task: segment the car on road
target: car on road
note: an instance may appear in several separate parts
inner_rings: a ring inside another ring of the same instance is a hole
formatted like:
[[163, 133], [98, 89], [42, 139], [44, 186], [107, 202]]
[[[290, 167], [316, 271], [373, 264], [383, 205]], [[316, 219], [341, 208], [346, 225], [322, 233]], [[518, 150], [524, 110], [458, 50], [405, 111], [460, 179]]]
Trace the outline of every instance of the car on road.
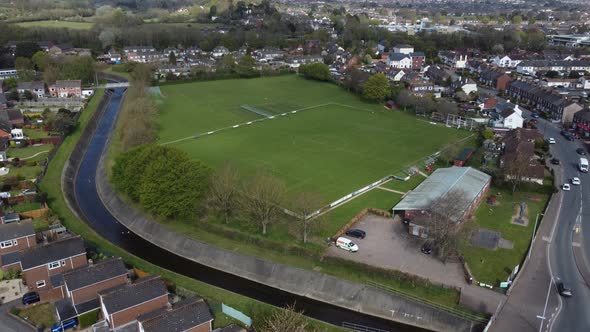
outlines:
[[38, 293], [36, 292], [29, 292], [25, 294], [24, 294], [22, 298], [22, 301], [23, 305], [27, 305], [39, 302], [40, 301], [40, 297]]
[[562, 185], [562, 190], [565, 191], [570, 191], [571, 188], [569, 184], [567, 183], [566, 183]]
[[539, 114], [535, 113], [532, 113], [531, 116], [532, 118], [536, 119], [540, 117]]
[[578, 148], [577, 150], [576, 148], [576, 152], [580, 155], [586, 155], [586, 151], [582, 148]]
[[547, 140], [549, 144], [556, 144], [556, 142], [555, 138], [548, 138], [548, 140]]
[[351, 229], [345, 232], [346, 235], [352, 237], [363, 239], [366, 237], [366, 232], [362, 230], [358, 229]]
[[574, 177], [571, 179], [571, 183], [574, 185], [580, 185], [581, 183], [580, 179], [578, 177]]
[[555, 165], [560, 165], [560, 160], [556, 158], [552, 158], [551, 161], [552, 164]]
[[560, 280], [557, 284], [557, 289], [559, 294], [564, 297], [569, 297], [573, 296], [572, 290], [563, 282], [561, 281]]
[[421, 252], [425, 254], [430, 255], [432, 252], [432, 244], [429, 242], [425, 242], [421, 247]]

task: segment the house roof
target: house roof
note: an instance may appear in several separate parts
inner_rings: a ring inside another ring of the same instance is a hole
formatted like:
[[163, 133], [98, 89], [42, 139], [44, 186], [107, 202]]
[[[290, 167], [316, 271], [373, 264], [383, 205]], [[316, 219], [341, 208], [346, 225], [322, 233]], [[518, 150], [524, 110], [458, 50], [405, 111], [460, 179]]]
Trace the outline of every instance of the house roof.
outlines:
[[[455, 190], [463, 191], [465, 194], [464, 206], [462, 210], [465, 211], [491, 180], [491, 176], [474, 168], [468, 167], [452, 167], [448, 168], [440, 168], [436, 170], [425, 180], [413, 190], [408, 193], [392, 210], [428, 210], [434, 200], [444, 196], [448, 193]], [[461, 219], [463, 215], [456, 215], [452, 217], [457, 221]]]
[[23, 270], [29, 269], [34, 267], [70, 257], [86, 253], [83, 240], [79, 237], [71, 237], [66, 239], [53, 242], [42, 246], [38, 246], [24, 250], [22, 253], [22, 257], [21, 261]]
[[21, 261], [21, 253], [17, 251], [15, 252], [13, 252], [2, 255], [1, 258], [2, 266], [5, 266], [13, 264]]
[[494, 97], [488, 97], [490, 98], [486, 98], [484, 102], [484, 109], [490, 109], [496, 106], [498, 102], [496, 98]]
[[9, 220], [13, 221], [17, 220], [18, 221], [20, 220], [20, 216], [18, 214], [14, 213], [8, 213], [4, 215], [4, 219], [5, 221]]
[[54, 85], [54, 87], [59, 88], [80, 88], [81, 86], [81, 80], [58, 80]]
[[6, 111], [8, 115], [9, 120], [12, 121], [19, 120], [23, 120], [24, 118], [22, 113], [20, 109], [8, 109]]
[[31, 82], [19, 82], [17, 86], [17, 89], [20, 90], [44, 90], [45, 86], [44, 82], [38, 81], [33, 81]]
[[405, 58], [410, 58], [409, 55], [401, 53], [393, 53], [389, 55], [389, 56], [390, 61], [400, 61], [404, 59]]
[[32, 224], [32, 222], [28, 222], [12, 223], [0, 226], [0, 242], [19, 238], [31, 235], [36, 235]]
[[395, 48], [413, 48], [413, 46], [408, 44], [398, 44], [393, 47]]
[[71, 300], [71, 298], [65, 298], [58, 301], [54, 304], [60, 320], [63, 321], [72, 318], [76, 317], [78, 315]]
[[64, 280], [67, 285], [68, 290], [73, 291], [93, 284], [119, 276], [127, 274], [127, 270], [122, 262], [121, 258], [113, 258], [109, 259], [103, 260], [95, 264], [81, 267], [65, 273], [63, 275]]
[[514, 109], [509, 108], [502, 110], [500, 113], [501, 117], [505, 119], [515, 113]]
[[157, 276], [149, 276], [147, 277], [138, 279], [133, 283], [118, 286], [98, 292], [98, 293], [102, 298], [104, 305], [109, 313], [113, 313], [121, 311], [133, 306], [162, 296], [167, 294], [167, 290], [163, 281]]
[[174, 304], [171, 309], [164, 308], [138, 317], [138, 320], [142, 325], [144, 332], [182, 332], [198, 326], [213, 320], [209, 307], [203, 300], [192, 297]]

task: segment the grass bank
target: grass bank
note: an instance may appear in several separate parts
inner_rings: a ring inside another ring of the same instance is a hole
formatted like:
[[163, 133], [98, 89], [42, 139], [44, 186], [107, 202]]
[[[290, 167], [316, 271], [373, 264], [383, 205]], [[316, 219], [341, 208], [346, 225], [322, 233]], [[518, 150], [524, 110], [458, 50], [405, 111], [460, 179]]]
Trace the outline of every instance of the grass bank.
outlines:
[[[255, 322], [261, 320], [273, 310], [273, 306], [218, 288], [159, 267], [129, 253], [114, 245], [99, 235], [85, 223], [76, 217], [68, 207], [61, 188], [61, 175], [65, 164], [103, 95], [103, 91], [98, 91], [80, 117], [78, 125], [74, 132], [67, 137], [49, 165], [46, 175], [40, 183], [40, 189], [47, 193], [50, 208], [56, 213], [67, 228], [71, 231], [82, 236], [89, 244], [98, 248], [108, 254], [122, 257], [125, 262], [137, 268], [150, 273], [159, 275], [172, 282], [176, 285], [194, 292], [206, 298], [216, 301], [225, 303], [239, 310], [252, 317]], [[310, 319], [310, 324], [329, 332], [344, 331], [341, 328]]]
[[31, 28], [35, 27], [40, 28], [63, 28], [81, 30], [89, 30], [93, 27], [93, 23], [85, 22], [72, 22], [68, 21], [46, 20], [41, 21], [34, 21], [15, 23], [18, 26], [25, 28]]

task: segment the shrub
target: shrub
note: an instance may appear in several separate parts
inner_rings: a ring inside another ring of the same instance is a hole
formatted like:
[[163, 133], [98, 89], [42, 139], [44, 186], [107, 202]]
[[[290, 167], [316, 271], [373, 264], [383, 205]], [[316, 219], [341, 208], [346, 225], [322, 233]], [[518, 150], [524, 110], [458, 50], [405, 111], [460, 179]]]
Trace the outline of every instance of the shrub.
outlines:
[[37, 166], [37, 161], [26, 161], [26, 166], [33, 167], [33, 166]]

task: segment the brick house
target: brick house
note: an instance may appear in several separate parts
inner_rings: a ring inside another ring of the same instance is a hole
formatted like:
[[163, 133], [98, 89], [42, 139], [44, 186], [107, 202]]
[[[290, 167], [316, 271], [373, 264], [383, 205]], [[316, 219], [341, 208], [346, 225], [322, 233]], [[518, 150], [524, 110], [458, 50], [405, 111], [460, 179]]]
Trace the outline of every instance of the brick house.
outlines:
[[87, 265], [86, 252], [83, 241], [80, 237], [73, 237], [57, 241], [41, 246], [36, 246], [20, 252], [20, 263], [23, 274], [23, 278], [30, 291], [38, 291], [42, 301], [56, 299], [60, 299], [65, 296], [65, 292], [60, 282], [61, 274], [70, 270]]
[[26, 222], [14, 223], [0, 226], [0, 264], [2, 264], [2, 270], [6, 271], [15, 268], [20, 270], [20, 256], [19, 251], [36, 246], [37, 244], [35, 233], [32, 222], [28, 221], [24, 221]]
[[135, 282], [115, 287], [98, 292], [101, 311], [110, 329], [115, 329], [128, 324], [135, 324], [138, 317], [153, 311], [167, 307], [169, 305], [168, 298], [168, 293], [164, 281], [157, 276], [149, 276], [135, 281]]
[[64, 288], [65, 298], [55, 303], [58, 319], [62, 321], [67, 320], [100, 308], [100, 302], [98, 298], [98, 292], [125, 284], [127, 281], [127, 270], [122, 262], [121, 258], [111, 258], [100, 261], [95, 264], [85, 266], [63, 273], [59, 279]]
[[59, 80], [54, 84], [49, 86], [49, 92], [52, 97], [67, 98], [71, 97], [75, 97], [82, 98], [82, 87], [81, 80]]
[[144, 332], [174, 332], [178, 331], [193, 332], [208, 332], [212, 331], [212, 324], [213, 318], [207, 304], [203, 299], [199, 299], [195, 297], [191, 297], [173, 304], [170, 308], [164, 308], [142, 315], [137, 318], [138, 330]]
[[479, 80], [484, 84], [497, 90], [501, 91], [506, 90], [508, 83], [513, 79], [509, 75], [496, 71], [487, 69], [481, 72], [479, 76]]

